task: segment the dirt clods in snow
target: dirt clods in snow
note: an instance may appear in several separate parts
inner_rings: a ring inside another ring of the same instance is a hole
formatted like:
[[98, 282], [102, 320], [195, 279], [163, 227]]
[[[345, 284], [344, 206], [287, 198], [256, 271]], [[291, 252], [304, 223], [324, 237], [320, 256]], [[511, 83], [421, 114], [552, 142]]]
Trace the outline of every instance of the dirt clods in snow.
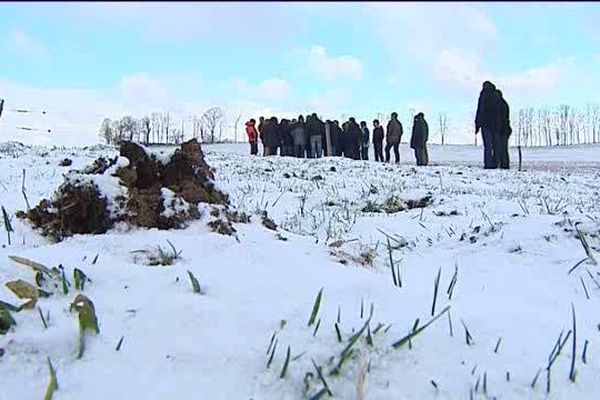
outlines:
[[[184, 228], [189, 221], [201, 218], [197, 204], [204, 203], [225, 206], [229, 203], [228, 196], [215, 188], [213, 182], [214, 174], [206, 162], [199, 143], [194, 139], [181, 145], [172, 155], [166, 165], [140, 146], [132, 142], [125, 142], [121, 144], [119, 155], [127, 159], [130, 163], [119, 163], [118, 157], [111, 159], [99, 158], [91, 165], [80, 171], [72, 171], [65, 178], [65, 182], [59, 187], [52, 200], [44, 200], [32, 210], [18, 213], [18, 217], [28, 219], [47, 236], [59, 241], [74, 234], [83, 233], [99, 234], [104, 233], [118, 222], [124, 221], [134, 226], [163, 229], [175, 229]], [[105, 185], [110, 187], [103, 191]], [[98, 175], [104, 175], [98, 178], [93, 177]], [[122, 194], [114, 194], [118, 190]]]

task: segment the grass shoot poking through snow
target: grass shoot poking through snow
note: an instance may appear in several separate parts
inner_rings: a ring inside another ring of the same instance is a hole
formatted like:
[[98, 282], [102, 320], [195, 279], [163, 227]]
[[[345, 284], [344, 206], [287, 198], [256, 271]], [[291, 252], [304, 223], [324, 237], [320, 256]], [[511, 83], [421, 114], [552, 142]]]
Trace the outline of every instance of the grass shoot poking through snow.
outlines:
[[201, 288], [199, 283], [198, 281], [191, 271], [187, 270], [188, 275], [192, 285], [193, 293], [202, 294]]
[[308, 326], [311, 326], [315, 321], [319, 311], [322, 295], [323, 289], [325, 288], [321, 288], [316, 297], [311, 313], [308, 323]]

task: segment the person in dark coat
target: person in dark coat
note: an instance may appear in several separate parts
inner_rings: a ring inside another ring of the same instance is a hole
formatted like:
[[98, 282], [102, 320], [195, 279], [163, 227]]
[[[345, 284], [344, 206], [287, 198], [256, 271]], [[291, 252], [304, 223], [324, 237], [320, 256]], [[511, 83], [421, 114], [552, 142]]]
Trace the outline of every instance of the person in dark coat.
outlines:
[[386, 162], [390, 162], [390, 149], [394, 148], [395, 162], [399, 164], [400, 160], [399, 147], [403, 133], [403, 128], [401, 122], [397, 118], [398, 116], [396, 112], [391, 113], [391, 118], [387, 125], [387, 132], [385, 152], [386, 154]]
[[306, 142], [307, 142], [305, 129], [304, 116], [300, 115], [297, 122], [294, 123], [292, 127], [291, 134], [293, 140], [294, 152], [294, 156], [300, 158], [304, 158], [306, 151]]
[[343, 156], [344, 148], [344, 134], [343, 129], [339, 126], [339, 121], [335, 120], [334, 119], [332, 128], [332, 132], [334, 132], [333, 136], [335, 139], [335, 144], [334, 148], [335, 152], [334, 156]]
[[482, 86], [478, 101], [478, 105], [475, 122], [475, 135], [481, 129], [484, 149], [484, 169], [496, 169], [498, 163], [495, 152], [496, 140], [499, 137], [497, 124], [498, 118], [498, 106], [496, 97], [494, 94], [496, 88], [490, 81], [485, 81]]
[[496, 145], [495, 150], [495, 154], [498, 164], [501, 169], [510, 169], [510, 162], [508, 148], [508, 143], [512, 130], [510, 124], [509, 105], [503, 97], [501, 90], [495, 90], [495, 101], [498, 107], [497, 114], [497, 123], [496, 123], [498, 135], [495, 142]]
[[289, 120], [283, 118], [280, 125], [281, 137], [281, 143], [282, 145], [280, 154], [283, 156], [293, 156], [294, 146], [293, 139], [291, 135], [291, 131], [293, 127]]
[[384, 134], [383, 127], [381, 127], [379, 122], [376, 118], [373, 122], [373, 140], [375, 161], [384, 162], [383, 153], [383, 144]]
[[356, 122], [354, 117], [351, 117], [347, 123], [345, 133], [344, 131], [345, 143], [344, 150], [345, 156], [355, 160], [360, 160], [360, 151], [362, 135], [362, 132], [359, 126]]
[[280, 136], [278, 120], [275, 116], [270, 119], [263, 124], [263, 143], [265, 147], [265, 156], [277, 155], [277, 149], [280, 144]]
[[370, 139], [370, 134], [369, 130], [365, 121], [361, 121], [360, 123], [361, 133], [361, 159], [363, 160], [367, 160], [369, 159], [368, 154]]
[[307, 120], [306, 125], [306, 129], [309, 142], [310, 152], [309, 158], [320, 158], [322, 155], [322, 143], [324, 132], [324, 123], [318, 119], [316, 113], [313, 113]]
[[411, 140], [410, 145], [412, 149], [414, 149], [417, 166], [424, 166], [428, 165], [428, 153], [426, 143], [427, 145], [429, 131], [428, 130], [428, 124], [424, 118], [424, 114], [422, 112], [417, 114], [414, 118]]
[[264, 136], [263, 129], [265, 122], [265, 118], [262, 116], [259, 117], [259, 122], [258, 129], [260, 141], [262, 142], [263, 146], [263, 156], [266, 156], [266, 148], [264, 142]]
[[337, 150], [338, 136], [339, 132], [336, 128], [334, 121], [328, 121], [327, 123], [329, 127], [330, 140], [331, 146], [331, 151], [330, 155], [332, 156], [336, 156], [337, 154], [338, 148]]

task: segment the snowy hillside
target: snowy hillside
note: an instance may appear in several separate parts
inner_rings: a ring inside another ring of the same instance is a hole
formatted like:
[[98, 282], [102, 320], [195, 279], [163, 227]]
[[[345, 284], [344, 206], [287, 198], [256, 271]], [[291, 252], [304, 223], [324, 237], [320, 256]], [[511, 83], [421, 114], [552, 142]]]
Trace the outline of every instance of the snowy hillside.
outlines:
[[[246, 144], [204, 146], [207, 161], [214, 169], [217, 187], [229, 194], [233, 208], [251, 214], [251, 223], [235, 223], [235, 237], [211, 232], [204, 217], [186, 229], [166, 231], [120, 228], [103, 235], [78, 235], [52, 245], [22, 220], [12, 218], [11, 244], [0, 249], [0, 300], [11, 305], [23, 304], [4, 283], [21, 279], [35, 285], [34, 270], [11, 260], [9, 256], [26, 258], [50, 268], [61, 265], [71, 286], [37, 302], [36, 309], [10, 313], [17, 324], [0, 337], [0, 399], [43, 399], [50, 381], [47, 357], [55, 367], [58, 386], [53, 399], [291, 399], [314, 398], [363, 399], [543, 399], [596, 399], [600, 394], [600, 267], [595, 263], [600, 246], [599, 147], [523, 150], [525, 172], [480, 169], [481, 149], [469, 146], [432, 146], [430, 157], [435, 166], [416, 168], [409, 150], [403, 147], [401, 166], [334, 158], [314, 160], [249, 157]], [[100, 146], [83, 149], [49, 149], [25, 147], [0, 143], [0, 203], [10, 216], [51, 196], [69, 169], [81, 169], [100, 156], [116, 156], [116, 151]], [[90, 278], [81, 292], [93, 302], [100, 332], [86, 336], [83, 356], [79, 359], [79, 326], [77, 312], [68, 310], [78, 292], [72, 275], [77, 268]], [[179, 254], [172, 265], [148, 266], [139, 250], [171, 252], [169, 241]], [[264, 210], [278, 227], [273, 231], [260, 222]], [[188, 271], [199, 281], [200, 293], [195, 293]], [[70, 167], [58, 166], [65, 157], [74, 160]]]

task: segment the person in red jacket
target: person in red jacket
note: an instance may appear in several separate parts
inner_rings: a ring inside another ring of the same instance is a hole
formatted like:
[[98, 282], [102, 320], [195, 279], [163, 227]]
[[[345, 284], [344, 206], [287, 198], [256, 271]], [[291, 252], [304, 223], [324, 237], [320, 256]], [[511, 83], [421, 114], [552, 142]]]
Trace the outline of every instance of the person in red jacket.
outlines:
[[258, 133], [255, 126], [256, 122], [254, 119], [250, 119], [246, 124], [246, 130], [248, 137], [248, 138], [250, 145], [250, 154], [253, 155], [257, 155], [258, 153]]

